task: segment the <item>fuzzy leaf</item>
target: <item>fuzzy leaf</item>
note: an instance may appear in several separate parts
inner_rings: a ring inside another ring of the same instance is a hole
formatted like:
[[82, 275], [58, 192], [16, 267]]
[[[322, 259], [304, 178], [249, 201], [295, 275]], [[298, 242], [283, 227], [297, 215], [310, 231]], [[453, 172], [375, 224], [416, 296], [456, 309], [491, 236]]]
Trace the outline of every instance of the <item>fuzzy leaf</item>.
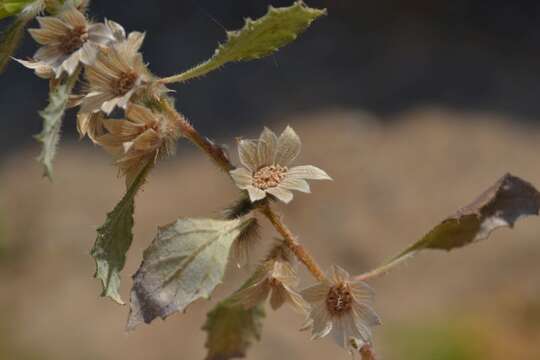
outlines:
[[245, 26], [241, 30], [227, 32], [227, 41], [217, 48], [212, 58], [205, 62], [181, 74], [161, 80], [166, 83], [177, 82], [183, 82], [189, 79], [201, 76], [224, 65], [229, 62], [236, 62], [257, 59], [267, 56], [295, 40], [298, 35], [308, 28], [311, 23], [319, 17], [326, 14], [326, 10], [310, 8], [300, 0], [288, 7], [278, 8], [269, 7], [267, 14], [257, 20], [246, 19]]
[[206, 344], [208, 351], [206, 360], [226, 360], [234, 358], [241, 358], [245, 357], [247, 349], [253, 341], [260, 341], [263, 322], [265, 315], [264, 306], [260, 304], [250, 309], [243, 308], [244, 306], [235, 304], [234, 300], [230, 298], [221, 302], [211, 311], [208, 314], [207, 320], [203, 328], [208, 334]]
[[150, 246], [144, 252], [142, 264], [134, 276], [134, 283], [131, 293], [131, 310], [128, 322], [127, 329], [133, 329], [142, 322], [149, 323], [159, 316], [163, 319], [176, 312], [184, 311], [187, 306], [199, 298], [208, 298], [216, 286], [221, 282], [224, 275], [231, 247], [234, 241], [250, 223], [253, 219], [247, 218], [229, 220], [193, 219], [179, 219], [174, 223], [160, 228], [156, 237]]
[[74, 85], [78, 79], [79, 72], [77, 71], [63, 83], [55, 87], [49, 94], [49, 105], [38, 114], [43, 118], [43, 128], [42, 132], [34, 137], [42, 144], [42, 150], [37, 160], [43, 165], [44, 169], [43, 175], [52, 180], [53, 164], [53, 160], [56, 154], [58, 142], [59, 142], [63, 117], [67, 106], [69, 97]]
[[108, 213], [105, 222], [97, 231], [97, 237], [94, 245], [91, 251], [91, 256], [96, 260], [96, 271], [94, 277], [101, 281], [103, 288], [101, 296], [109, 297], [116, 302], [120, 304], [124, 304], [119, 294], [120, 282], [120, 273], [125, 264], [126, 254], [130, 247], [133, 239], [132, 229], [134, 224], [134, 199], [136, 194], [144, 182], [149, 169], [151, 165], [147, 165], [135, 179], [130, 186], [124, 196], [111, 212]]

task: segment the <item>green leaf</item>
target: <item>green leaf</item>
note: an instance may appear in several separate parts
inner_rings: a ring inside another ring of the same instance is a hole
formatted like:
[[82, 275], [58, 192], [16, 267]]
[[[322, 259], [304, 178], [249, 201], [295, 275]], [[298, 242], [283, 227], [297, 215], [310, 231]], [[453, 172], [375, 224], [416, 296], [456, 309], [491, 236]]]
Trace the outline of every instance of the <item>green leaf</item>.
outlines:
[[0, 0], [0, 20], [5, 17], [17, 15], [28, 5], [36, 1], [37, 0]]
[[317, 18], [326, 14], [326, 10], [310, 8], [300, 0], [288, 7], [278, 8], [269, 7], [267, 14], [255, 21], [248, 18], [243, 28], [237, 31], [227, 32], [227, 41], [219, 46], [212, 57], [207, 61], [181, 74], [162, 79], [162, 83], [182, 82], [205, 74], [220, 67], [229, 62], [235, 62], [258, 59], [269, 55], [293, 41]]
[[126, 254], [130, 247], [133, 239], [132, 229], [134, 224], [134, 199], [136, 194], [144, 182], [151, 165], [147, 165], [134, 180], [124, 196], [111, 212], [108, 213], [105, 222], [97, 231], [97, 237], [94, 245], [91, 251], [91, 256], [96, 260], [96, 271], [94, 277], [101, 281], [103, 288], [101, 296], [109, 297], [113, 300], [120, 304], [124, 304], [119, 294], [120, 282], [120, 273], [125, 264]]
[[203, 328], [208, 333], [206, 345], [208, 352], [206, 360], [224, 360], [245, 357], [247, 349], [254, 341], [260, 341], [265, 312], [263, 304], [247, 309], [240, 305], [236, 305], [232, 299], [228, 299], [218, 304], [208, 315], [207, 320]]
[[156, 237], [150, 246], [144, 252], [142, 264], [134, 276], [134, 283], [131, 293], [131, 309], [127, 329], [133, 329], [142, 322], [149, 323], [159, 316], [164, 319], [173, 313], [180, 311], [184, 311], [187, 306], [199, 298], [208, 298], [216, 286], [220, 284], [224, 275], [231, 247], [234, 241], [253, 220], [249, 217], [231, 220], [191, 219], [179, 219], [174, 223], [160, 228]]
[[43, 118], [43, 127], [42, 132], [34, 137], [42, 144], [42, 150], [37, 159], [44, 167], [43, 176], [48, 177], [52, 182], [53, 161], [56, 154], [58, 142], [59, 142], [62, 122], [68, 102], [69, 96], [79, 76], [78, 70], [63, 83], [51, 90], [49, 96], [49, 105], [38, 114]]
[[202, 329], [207, 332], [207, 340], [205, 345], [208, 350], [206, 360], [225, 360], [245, 357], [247, 349], [250, 347], [253, 341], [260, 341], [263, 323], [265, 317], [264, 304], [261, 303], [254, 307], [247, 309], [236, 300], [236, 294], [241, 290], [252, 285], [258, 277], [258, 273], [261, 269], [260, 265], [252, 275], [241, 287], [238, 291], [216, 305], [207, 315], [207, 320]]
[[358, 279], [366, 279], [386, 272], [401, 262], [423, 250], [430, 249], [444, 250], [449, 251], [453, 249], [463, 247], [488, 237], [491, 232], [501, 227], [508, 227], [512, 228], [517, 220], [528, 215], [538, 215], [540, 207], [540, 194], [533, 185], [526, 181], [510, 174], [506, 174], [478, 197], [475, 201], [459, 210], [436, 226], [422, 238], [384, 265], [368, 273], [359, 276]]

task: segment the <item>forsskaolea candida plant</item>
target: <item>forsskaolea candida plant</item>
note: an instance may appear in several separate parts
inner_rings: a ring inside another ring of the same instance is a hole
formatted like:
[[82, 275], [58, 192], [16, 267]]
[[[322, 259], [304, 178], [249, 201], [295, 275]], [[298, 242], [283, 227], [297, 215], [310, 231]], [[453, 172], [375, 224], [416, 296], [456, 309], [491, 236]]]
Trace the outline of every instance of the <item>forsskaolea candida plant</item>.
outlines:
[[[336, 264], [325, 272], [275, 210], [277, 203], [289, 204], [295, 191], [310, 193], [309, 180], [332, 180], [326, 172], [312, 165], [294, 165], [301, 151], [301, 140], [290, 125], [278, 134], [267, 128], [263, 129], [258, 139], [242, 139], [238, 141], [239, 166], [231, 160], [223, 148], [202, 135], [175, 108], [169, 85], [184, 82], [206, 74], [228, 63], [256, 59], [269, 55], [291, 42], [315, 20], [325, 14], [325, 10], [311, 8], [299, 0], [288, 7], [269, 9], [267, 14], [258, 20], [247, 19], [243, 29], [226, 33], [227, 37], [210, 59], [178, 75], [160, 77], [150, 72], [140, 51], [146, 34], [139, 32], [127, 33], [121, 25], [111, 20], [96, 22], [87, 17], [88, 1], [0, 0], [0, 17], [15, 16], [14, 23], [4, 32], [0, 60], [4, 66], [10, 58], [27, 25], [35, 18], [38, 25], [28, 31], [39, 47], [34, 56], [18, 62], [50, 82], [50, 103], [40, 114], [44, 122], [43, 132], [36, 137], [42, 144], [41, 162], [46, 176], [52, 177], [52, 166], [64, 113], [67, 108], [78, 107], [77, 127], [80, 134], [113, 155], [126, 184], [126, 193], [97, 231], [97, 237], [91, 253], [96, 262], [95, 277], [102, 282], [102, 295], [124, 305], [119, 292], [120, 277], [133, 236], [135, 197], [160, 159], [173, 154], [177, 140], [186, 140], [196, 145], [231, 181], [239, 190], [238, 200], [225, 211], [220, 219], [179, 218], [170, 224], [160, 227], [154, 240], [144, 252], [142, 263], [133, 277], [128, 330], [184, 310], [197, 299], [207, 299], [222, 280], [229, 260], [242, 263], [235, 255], [246, 253], [257, 237], [260, 219], [266, 219], [279, 235], [278, 240], [269, 241], [267, 253], [242, 286], [210, 311], [203, 329], [207, 332], [208, 359], [226, 359], [243, 357], [251, 343], [260, 339], [266, 303], [275, 311], [285, 305], [292, 306], [305, 321], [303, 328], [315, 339], [331, 336], [345, 350], [364, 359], [375, 359], [371, 328], [382, 323], [373, 308], [374, 292], [367, 283], [426, 249], [452, 250], [486, 238], [495, 228], [512, 225], [519, 217], [539, 213], [540, 195], [531, 184], [507, 173], [475, 201], [444, 220], [418, 241], [375, 269], [359, 275], [352, 275]], [[302, 289], [296, 270], [297, 265], [305, 266], [313, 278]], [[122, 113], [121, 118], [112, 118], [112, 113]]]

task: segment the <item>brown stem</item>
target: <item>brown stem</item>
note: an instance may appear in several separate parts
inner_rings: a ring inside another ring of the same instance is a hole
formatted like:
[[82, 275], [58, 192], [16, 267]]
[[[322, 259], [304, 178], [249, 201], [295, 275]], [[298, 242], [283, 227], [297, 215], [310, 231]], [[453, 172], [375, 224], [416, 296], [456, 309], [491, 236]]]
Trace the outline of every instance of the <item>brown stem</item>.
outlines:
[[181, 131], [182, 135], [200, 148], [204, 152], [223, 170], [227, 172], [235, 168], [228, 158], [226, 154], [222, 148], [218, 146], [208, 139], [200, 135], [194, 127], [180, 114], [175, 110], [167, 100], [163, 100], [161, 103], [163, 108], [168, 114], [174, 118]]
[[[223, 170], [227, 173], [235, 168], [223, 150], [208, 139], [200, 135], [192, 125], [180, 114], [176, 111], [169, 101], [163, 99], [160, 102], [164, 111], [174, 118], [180, 129], [183, 136], [199, 147], [203, 151]], [[326, 277], [314, 259], [300, 243], [298, 242], [293, 234], [281, 220], [281, 219], [271, 208], [268, 201], [264, 201], [262, 206], [258, 208], [269, 220], [284, 239], [286, 245], [307, 268], [317, 280], [322, 280]]]
[[296, 237], [282, 221], [281, 217], [272, 209], [268, 201], [265, 201], [263, 205], [259, 209], [272, 224], [278, 232], [283, 238], [286, 245], [307, 268], [317, 280], [321, 281], [326, 277], [315, 260], [308, 252], [303, 245], [298, 242]]

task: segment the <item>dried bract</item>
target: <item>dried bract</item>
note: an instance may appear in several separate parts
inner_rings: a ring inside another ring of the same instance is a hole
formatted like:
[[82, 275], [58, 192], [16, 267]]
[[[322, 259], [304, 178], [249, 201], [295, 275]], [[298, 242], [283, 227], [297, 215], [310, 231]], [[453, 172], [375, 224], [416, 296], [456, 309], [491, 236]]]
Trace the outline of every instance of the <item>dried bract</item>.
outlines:
[[257, 305], [264, 302], [270, 296], [270, 303], [272, 308], [276, 310], [286, 303], [290, 304], [296, 310], [302, 313], [306, 313], [310, 307], [294, 289], [298, 284], [299, 281], [295, 271], [290, 264], [282, 261], [272, 260], [267, 260], [256, 272], [252, 285], [239, 291], [235, 296], [238, 302], [248, 309], [252, 308]]
[[148, 163], [157, 161], [160, 157], [174, 153], [176, 140], [181, 136], [173, 120], [161, 113], [156, 113], [140, 105], [131, 104], [126, 111], [127, 119], [118, 120], [114, 119], [103, 119], [103, 125], [107, 133], [97, 138], [96, 142], [118, 158], [117, 163], [121, 171], [126, 177], [126, 182], [128, 186], [138, 174]]
[[347, 272], [338, 266], [334, 266], [331, 270], [331, 274], [329, 278], [301, 292], [304, 299], [311, 304], [311, 312], [305, 327], [312, 329], [313, 339], [321, 338], [331, 333], [338, 344], [351, 352], [358, 352], [356, 344], [371, 344], [371, 327], [381, 324], [379, 318], [372, 308], [373, 291], [364, 282], [352, 280]]
[[268, 128], [264, 129], [258, 140], [240, 140], [238, 146], [239, 156], [243, 167], [232, 170], [230, 174], [239, 188], [247, 191], [252, 202], [265, 198], [269, 194], [286, 203], [290, 202], [293, 198], [292, 190], [310, 193], [310, 188], [307, 179], [316, 180], [327, 180], [331, 179], [324, 171], [314, 166], [308, 165], [289, 168], [290, 164], [296, 159], [300, 152], [301, 144], [299, 137], [291, 127], [287, 127], [279, 138]]

